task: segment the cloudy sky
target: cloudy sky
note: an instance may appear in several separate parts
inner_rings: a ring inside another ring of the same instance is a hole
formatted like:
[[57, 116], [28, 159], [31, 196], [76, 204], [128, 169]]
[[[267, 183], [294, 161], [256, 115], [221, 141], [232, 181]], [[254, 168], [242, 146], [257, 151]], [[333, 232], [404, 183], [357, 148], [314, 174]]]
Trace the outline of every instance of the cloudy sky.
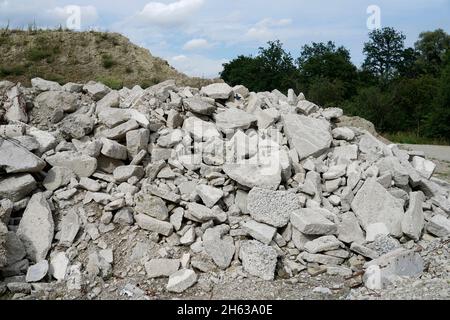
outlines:
[[92, 29], [121, 32], [137, 44], [150, 49], [153, 55], [162, 57], [179, 70], [193, 76], [215, 77], [221, 70], [222, 64], [241, 54], [256, 54], [258, 48], [270, 40], [280, 39], [296, 58], [302, 46], [306, 43], [332, 40], [351, 49], [353, 62], [360, 66], [363, 59], [362, 46], [369, 32], [367, 21], [370, 16], [367, 12], [369, 6], [374, 5], [380, 7], [381, 26], [391, 26], [404, 32], [407, 37], [407, 44], [412, 45], [421, 31], [442, 28], [450, 33], [450, 0], [314, 0], [159, 0], [132, 0], [116, 2], [108, 0], [0, 0], [0, 26], [5, 26], [9, 22], [11, 27], [25, 27], [34, 20], [39, 27], [52, 27], [66, 24], [70, 15], [70, 6], [75, 5], [81, 8], [81, 29]]

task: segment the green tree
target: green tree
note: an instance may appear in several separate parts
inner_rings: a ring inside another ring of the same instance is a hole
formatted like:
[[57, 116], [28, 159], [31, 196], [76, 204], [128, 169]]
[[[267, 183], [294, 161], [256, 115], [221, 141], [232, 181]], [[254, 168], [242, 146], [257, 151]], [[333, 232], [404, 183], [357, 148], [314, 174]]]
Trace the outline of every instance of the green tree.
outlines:
[[227, 63], [223, 64], [223, 70], [220, 75], [223, 80], [229, 84], [233, 86], [242, 84], [252, 91], [258, 92], [259, 91], [264, 90], [260, 81], [260, 76], [262, 72], [262, 64], [260, 59], [250, 56], [240, 55], [235, 59]]
[[246, 86], [253, 91], [270, 91], [274, 89], [278, 89], [285, 92], [290, 88], [296, 89], [298, 78], [298, 72], [291, 54], [285, 51], [281, 42], [277, 40], [268, 42], [268, 47], [263, 47], [259, 48], [259, 53], [256, 57], [248, 56], [241, 56], [223, 65], [224, 69], [221, 73], [221, 78], [226, 82], [233, 85], [242, 84]]
[[419, 36], [419, 40], [415, 43], [415, 47], [419, 55], [418, 63], [425, 73], [430, 73], [437, 74], [443, 66], [446, 55], [449, 50], [450, 46], [450, 35], [441, 29], [438, 29], [434, 31], [422, 32]]
[[369, 33], [369, 41], [365, 43], [363, 51], [366, 56], [366, 58], [363, 64], [363, 69], [364, 69], [383, 80], [389, 80], [395, 75], [404, 58], [404, 42], [406, 38], [403, 34], [390, 27], [375, 30]]
[[294, 63], [294, 60], [290, 54], [284, 50], [283, 45], [279, 40], [274, 41], [268, 41], [268, 48], [260, 47], [259, 50], [259, 54], [257, 58], [260, 60], [262, 68], [262, 78], [260, 79], [262, 86], [268, 90], [278, 89], [282, 91], [286, 91], [290, 88], [292, 88], [297, 74], [297, 70]]
[[[303, 46], [300, 56], [297, 60], [302, 81], [308, 88], [308, 97], [312, 92], [316, 93], [320, 88], [324, 89], [327, 87], [333, 91], [339, 87], [341, 91], [335, 102], [337, 102], [343, 98], [348, 98], [356, 93], [357, 73], [357, 69], [351, 61], [350, 53], [344, 46], [336, 47], [334, 42], [330, 41], [326, 43], [314, 43]], [[329, 94], [329, 98], [337, 93]], [[333, 103], [333, 101], [326, 99], [328, 102]], [[325, 91], [323, 94], [327, 94]]]
[[438, 87], [438, 91], [433, 100], [431, 104], [431, 107], [426, 120], [426, 134], [430, 137], [437, 137], [447, 139], [445, 140], [450, 141], [450, 65], [448, 62], [446, 66], [442, 71], [439, 81]]

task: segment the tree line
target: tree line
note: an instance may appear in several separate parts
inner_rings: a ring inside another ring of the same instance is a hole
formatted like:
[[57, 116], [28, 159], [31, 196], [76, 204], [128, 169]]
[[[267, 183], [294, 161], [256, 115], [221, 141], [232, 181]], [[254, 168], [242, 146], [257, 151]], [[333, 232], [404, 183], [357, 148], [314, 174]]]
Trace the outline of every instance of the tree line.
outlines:
[[325, 107], [342, 107], [346, 114], [360, 116], [371, 121], [380, 132], [400, 137], [398, 142], [420, 142], [427, 138], [446, 143], [450, 142], [450, 35], [441, 29], [421, 33], [413, 47], [405, 47], [405, 34], [389, 27], [371, 31], [363, 50], [365, 60], [359, 68], [352, 63], [349, 50], [330, 41], [326, 43], [312, 43], [302, 47], [298, 58], [295, 58], [283, 48], [283, 44], [278, 40], [268, 42], [266, 47], [260, 47], [257, 56], [248, 56], [242, 55], [223, 65], [222, 79], [231, 85], [243, 84], [251, 90], [257, 92], [278, 89], [286, 92], [289, 88], [305, 93], [307, 99]]

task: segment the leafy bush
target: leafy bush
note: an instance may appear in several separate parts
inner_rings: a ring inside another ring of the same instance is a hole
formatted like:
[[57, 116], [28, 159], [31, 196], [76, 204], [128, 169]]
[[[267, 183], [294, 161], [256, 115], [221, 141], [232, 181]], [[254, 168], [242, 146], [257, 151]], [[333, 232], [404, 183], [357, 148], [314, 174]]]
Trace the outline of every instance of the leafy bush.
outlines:
[[25, 74], [26, 68], [22, 65], [15, 65], [11, 66], [0, 66], [0, 76], [20, 76], [24, 74]]
[[110, 77], [98, 77], [96, 81], [100, 82], [104, 84], [110, 88], [114, 90], [118, 90], [122, 89], [124, 85], [122, 81], [118, 79]]
[[113, 67], [117, 64], [116, 61], [114, 61], [113, 57], [109, 54], [104, 54], [102, 57], [102, 64], [105, 69], [109, 69]]
[[30, 48], [26, 53], [27, 59], [31, 61], [36, 62], [46, 59], [52, 56], [52, 50], [48, 48], [34, 47], [32, 48]]

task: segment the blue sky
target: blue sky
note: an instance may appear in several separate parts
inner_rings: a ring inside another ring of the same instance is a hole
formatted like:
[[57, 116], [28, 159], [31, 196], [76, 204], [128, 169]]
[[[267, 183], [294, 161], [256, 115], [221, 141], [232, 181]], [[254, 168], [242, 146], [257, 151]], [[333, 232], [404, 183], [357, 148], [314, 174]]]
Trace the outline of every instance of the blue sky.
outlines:
[[275, 1], [253, 0], [134, 0], [116, 2], [105, 0], [35, 0], [0, 0], [0, 25], [5, 26], [9, 20], [11, 27], [25, 27], [34, 20], [39, 27], [53, 27], [60, 24], [65, 25], [68, 17], [67, 6], [76, 5], [81, 7], [81, 29], [92, 29], [121, 32], [138, 45], [148, 48], [152, 54], [163, 58], [179, 70], [193, 76], [213, 77], [218, 75], [222, 64], [241, 54], [256, 54], [258, 48], [270, 40], [280, 39], [293, 56], [298, 57], [302, 45], [310, 43], [331, 40], [350, 49], [353, 62], [359, 66], [363, 60], [362, 47], [367, 38], [368, 31], [367, 20], [369, 16], [367, 9], [371, 4], [380, 7], [381, 26], [391, 26], [405, 33], [407, 45], [413, 45], [420, 32], [440, 28], [450, 32], [450, 0], [343, 0], [337, 1], [327, 0], [279, 0]]

